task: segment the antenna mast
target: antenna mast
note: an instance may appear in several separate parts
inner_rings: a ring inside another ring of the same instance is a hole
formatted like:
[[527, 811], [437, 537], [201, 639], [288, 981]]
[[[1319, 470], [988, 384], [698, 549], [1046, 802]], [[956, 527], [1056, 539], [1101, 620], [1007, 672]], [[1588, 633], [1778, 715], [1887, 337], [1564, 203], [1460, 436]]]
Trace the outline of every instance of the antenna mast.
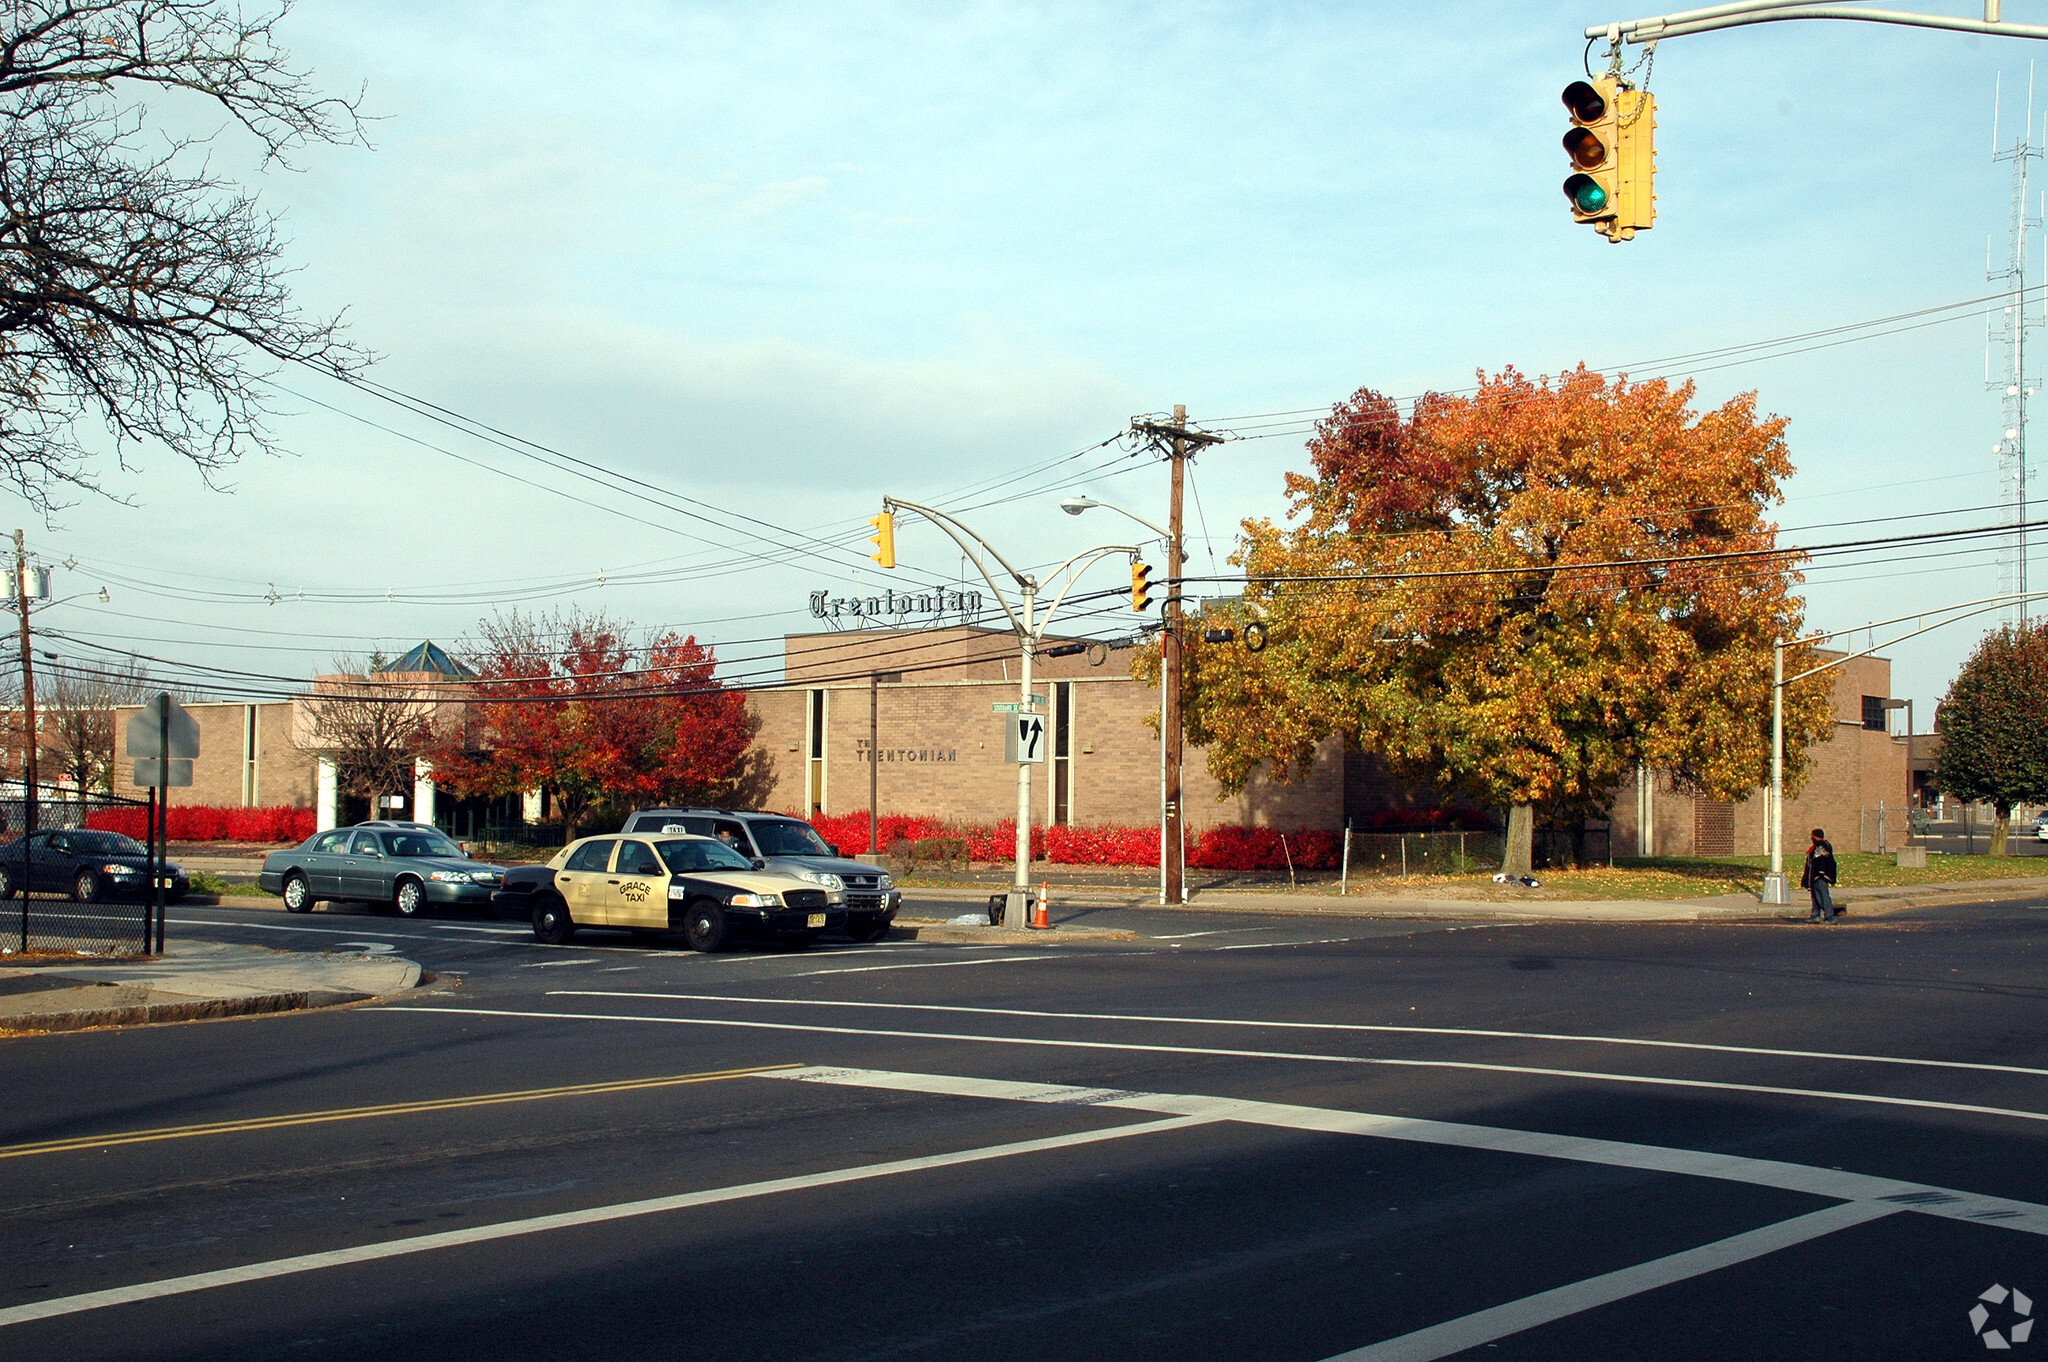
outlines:
[[[2001, 518], [2014, 529], [2000, 548], [2000, 591], [2020, 595], [2029, 589], [2027, 532], [2023, 528], [2028, 518], [2027, 401], [2034, 394], [2027, 357], [2027, 334], [2043, 322], [2042, 310], [2030, 317], [2026, 311], [2028, 233], [2043, 225], [2043, 216], [2026, 212], [2031, 161], [2043, 156], [2044, 144], [2033, 141], [2032, 74], [2030, 66], [2029, 107], [2023, 133], [2005, 150], [1994, 149], [1994, 162], [2010, 161], [2013, 166], [2008, 255], [2004, 270], [1987, 270], [1987, 279], [2003, 287], [2004, 376], [1987, 386], [2003, 388], [2001, 438], [1994, 447], [1999, 459]], [[2024, 624], [2029, 608], [2023, 599], [2006, 612]]]

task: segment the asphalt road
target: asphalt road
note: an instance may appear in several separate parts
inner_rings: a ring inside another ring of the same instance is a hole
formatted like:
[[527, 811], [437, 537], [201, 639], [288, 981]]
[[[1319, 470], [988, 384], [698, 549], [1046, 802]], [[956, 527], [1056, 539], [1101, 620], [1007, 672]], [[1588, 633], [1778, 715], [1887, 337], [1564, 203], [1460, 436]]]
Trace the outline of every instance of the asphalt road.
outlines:
[[190, 908], [173, 911], [172, 932], [285, 947], [403, 953], [439, 976], [430, 988], [385, 1006], [0, 1041], [11, 1100], [0, 1114], [0, 1350], [19, 1358], [1276, 1358], [1948, 1358], [1985, 1353], [1972, 1308], [2023, 1356], [2048, 1289], [2048, 903], [1934, 910], [1827, 926], [1486, 925], [1124, 912], [1142, 940], [1055, 948], [897, 944], [695, 956], [659, 941], [586, 932], [561, 949], [538, 946], [516, 923]]

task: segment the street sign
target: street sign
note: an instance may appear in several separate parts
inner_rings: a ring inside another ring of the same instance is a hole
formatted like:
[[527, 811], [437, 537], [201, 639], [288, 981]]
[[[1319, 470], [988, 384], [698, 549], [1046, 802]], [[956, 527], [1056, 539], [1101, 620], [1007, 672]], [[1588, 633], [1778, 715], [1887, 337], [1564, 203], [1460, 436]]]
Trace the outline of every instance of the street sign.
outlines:
[[[165, 693], [151, 698], [126, 725], [125, 737], [128, 754], [133, 759], [156, 759], [167, 755], [174, 760], [199, 757], [200, 741], [199, 726], [194, 718]], [[168, 753], [162, 752], [166, 709], [168, 716]], [[142, 781], [138, 775], [137, 785], [152, 783]]]
[[1029, 711], [1023, 702], [1000, 702], [992, 704], [992, 712], [1000, 714], [1017, 714], [1034, 711], [1045, 702], [1034, 694]]
[[1046, 761], [1045, 716], [1018, 714], [1005, 721], [1005, 760], [1019, 764], [1042, 764]]
[[190, 787], [193, 783], [193, 761], [188, 758], [174, 758], [170, 760], [167, 780], [162, 769], [164, 763], [154, 757], [135, 761], [133, 784], [138, 788], [163, 788]]

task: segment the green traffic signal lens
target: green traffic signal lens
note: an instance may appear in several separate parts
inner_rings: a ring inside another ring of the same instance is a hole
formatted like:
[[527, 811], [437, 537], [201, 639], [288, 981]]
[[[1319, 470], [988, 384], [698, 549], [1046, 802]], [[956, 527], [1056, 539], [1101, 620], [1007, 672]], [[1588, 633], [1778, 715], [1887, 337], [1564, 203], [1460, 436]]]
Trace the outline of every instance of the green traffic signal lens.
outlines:
[[1573, 175], [1563, 185], [1564, 192], [1576, 210], [1583, 214], [1598, 214], [1607, 208], [1609, 201], [1608, 191], [1596, 180], [1587, 175]]

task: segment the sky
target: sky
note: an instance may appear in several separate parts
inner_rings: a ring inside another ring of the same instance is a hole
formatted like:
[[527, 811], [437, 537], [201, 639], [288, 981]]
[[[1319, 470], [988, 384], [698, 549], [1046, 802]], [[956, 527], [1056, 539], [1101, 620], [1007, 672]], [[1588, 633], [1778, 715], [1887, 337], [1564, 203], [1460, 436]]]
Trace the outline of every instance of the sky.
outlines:
[[[371, 146], [309, 148], [285, 171], [224, 129], [212, 157], [280, 216], [297, 298], [310, 313], [343, 313], [378, 382], [645, 485], [607, 488], [302, 371], [277, 375], [275, 431], [288, 454], [250, 457], [211, 487], [160, 450], [104, 477], [118, 500], [78, 498], [46, 519], [12, 498], [33, 553], [60, 568], [41, 624], [72, 659], [98, 645], [291, 679], [429, 638], [455, 646], [495, 609], [583, 608], [713, 642], [734, 678], [770, 676], [782, 633], [812, 628], [807, 599], [962, 580], [961, 555], [928, 526], [900, 524], [896, 574], [865, 562], [866, 521], [886, 494], [955, 510], [1021, 567], [1145, 533], [1103, 511], [1071, 518], [1057, 502], [1077, 489], [1164, 523], [1165, 467], [1112, 442], [1134, 416], [1185, 404], [1192, 422], [1240, 434], [1195, 461], [1190, 573], [1223, 572], [1241, 519], [1284, 514], [1283, 475], [1308, 466], [1299, 422], [1366, 385], [1397, 396], [1468, 387], [1479, 369], [1555, 373], [1583, 361], [1608, 372], [1695, 378], [1701, 409], [1748, 390], [1790, 422], [1785, 540], [1804, 544], [1996, 522], [1999, 395], [1988, 389], [1982, 312], [1743, 360], [1652, 362], [1985, 298], [1987, 242], [2004, 259], [2011, 166], [1992, 161], [1994, 90], [2003, 82], [2002, 139], [2023, 129], [2033, 43], [1863, 24], [1774, 24], [1665, 41], [1646, 74], [1658, 104], [1657, 226], [1618, 247], [1569, 220], [1559, 90], [1582, 72], [1585, 26], [1638, 15], [1598, 4], [787, 4], [423, 5], [305, 0], [281, 25], [281, 39], [324, 90], [362, 95]], [[1989, 550], [1815, 571], [1807, 588], [1809, 623], [1836, 630], [2000, 591]], [[1895, 691], [1928, 717], [1989, 615], [1891, 647]], [[213, 112], [160, 95], [150, 109], [166, 128], [211, 131]], [[2048, 3], [2012, 3], [2007, 19], [2048, 23]], [[1118, 586], [1114, 559], [1079, 589]], [[1128, 611], [1074, 623], [1125, 630]]]

